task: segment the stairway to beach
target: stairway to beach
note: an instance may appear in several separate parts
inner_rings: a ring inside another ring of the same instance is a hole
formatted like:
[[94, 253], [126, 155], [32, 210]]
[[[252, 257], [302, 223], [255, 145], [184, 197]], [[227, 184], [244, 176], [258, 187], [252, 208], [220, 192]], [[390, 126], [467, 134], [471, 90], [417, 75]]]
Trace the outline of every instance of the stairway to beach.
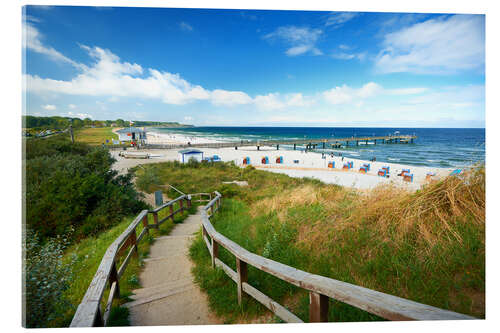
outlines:
[[220, 323], [215, 316], [209, 311], [207, 297], [194, 282], [191, 272], [192, 263], [189, 258], [188, 250], [195, 233], [199, 230], [201, 223], [201, 216], [199, 212], [195, 215], [191, 215], [181, 224], [177, 224], [168, 236], [157, 237], [150, 249], [150, 257], [144, 260], [145, 266], [140, 276], [141, 288], [134, 291], [134, 295], [129, 297], [134, 300], [124, 305], [130, 312], [129, 320], [132, 326], [140, 326], [215, 324]]

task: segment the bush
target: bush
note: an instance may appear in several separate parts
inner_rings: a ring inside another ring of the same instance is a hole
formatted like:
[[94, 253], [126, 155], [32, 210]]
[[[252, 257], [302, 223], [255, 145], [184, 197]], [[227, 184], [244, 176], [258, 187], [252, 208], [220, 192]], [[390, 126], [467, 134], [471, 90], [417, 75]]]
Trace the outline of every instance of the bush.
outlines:
[[50, 322], [56, 318], [57, 311], [71, 305], [64, 296], [64, 292], [68, 289], [69, 283], [72, 279], [71, 262], [67, 264], [62, 263], [63, 252], [69, 241], [67, 237], [60, 237], [47, 240], [45, 244], [41, 245], [38, 235], [28, 230], [26, 234], [25, 245], [26, 256], [24, 261], [25, 287], [25, 326], [30, 328], [37, 327], [47, 327]]
[[29, 228], [36, 232], [42, 241], [47, 238], [66, 233], [71, 229], [75, 230], [74, 236], [77, 238], [98, 232], [116, 224], [125, 216], [135, 214], [139, 211], [147, 208], [146, 204], [139, 200], [140, 196], [133, 187], [131, 175], [117, 175], [117, 171], [110, 169], [115, 161], [105, 148], [90, 148], [85, 145], [73, 145], [66, 140], [38, 140], [30, 149], [37, 147], [41, 150], [36, 153], [27, 148], [26, 173], [26, 223]]

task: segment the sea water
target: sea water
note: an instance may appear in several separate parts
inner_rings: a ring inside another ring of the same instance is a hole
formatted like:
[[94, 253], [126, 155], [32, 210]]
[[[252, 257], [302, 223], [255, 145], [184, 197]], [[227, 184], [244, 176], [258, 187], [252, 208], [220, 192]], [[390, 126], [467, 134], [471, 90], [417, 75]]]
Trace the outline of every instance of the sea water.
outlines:
[[[318, 144], [314, 151], [341, 154], [346, 157], [369, 160], [374, 157], [379, 161], [422, 166], [450, 167], [457, 168], [485, 162], [485, 128], [380, 128], [288, 127], [195, 127], [193, 128], [155, 128], [154, 132], [165, 133], [177, 133], [193, 137], [201, 137], [221, 141], [233, 141], [248, 140], [252, 141], [265, 140], [281, 140], [285, 139], [296, 140], [328, 138], [333, 142], [335, 138], [378, 136], [394, 135], [397, 130], [402, 135], [417, 135], [413, 144], [384, 144], [380, 141], [375, 144], [364, 144], [357, 146], [352, 142], [346, 147], [343, 142], [341, 148], [330, 148], [322, 149], [322, 144]], [[293, 146], [280, 145], [280, 149], [293, 149]], [[297, 150], [305, 148], [298, 145]]]

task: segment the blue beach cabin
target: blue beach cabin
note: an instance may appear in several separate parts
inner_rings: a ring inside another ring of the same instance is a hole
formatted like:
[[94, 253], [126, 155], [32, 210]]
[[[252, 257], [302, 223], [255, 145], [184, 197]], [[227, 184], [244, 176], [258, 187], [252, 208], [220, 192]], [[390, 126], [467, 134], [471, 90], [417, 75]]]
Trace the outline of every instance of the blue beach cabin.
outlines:
[[179, 151], [178, 150], [179, 156], [179, 162], [183, 163], [187, 163], [190, 159], [193, 159], [199, 162], [203, 161], [203, 152], [199, 150], [195, 149], [184, 149]]

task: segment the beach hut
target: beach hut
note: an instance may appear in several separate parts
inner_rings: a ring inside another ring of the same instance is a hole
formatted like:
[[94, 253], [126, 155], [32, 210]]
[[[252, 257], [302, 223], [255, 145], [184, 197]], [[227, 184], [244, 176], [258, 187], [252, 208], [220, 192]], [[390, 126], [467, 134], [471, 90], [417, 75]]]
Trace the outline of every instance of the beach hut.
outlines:
[[250, 163], [250, 156], [249, 158], [248, 156], [244, 158], [243, 161], [243, 165], [249, 165]]
[[279, 164], [283, 164], [283, 156], [280, 156], [276, 158], [276, 163]]
[[147, 136], [145, 131], [141, 129], [134, 127], [126, 127], [115, 132], [117, 133], [119, 137], [119, 141], [131, 141], [142, 140], [146, 140]]
[[267, 156], [263, 156], [265, 157], [262, 157], [261, 162], [263, 164], [269, 164], [269, 160]]
[[187, 163], [189, 160], [193, 159], [199, 162], [203, 161], [203, 152], [199, 150], [195, 149], [186, 149], [178, 151], [179, 157], [179, 162], [183, 163]]
[[335, 162], [333, 161], [329, 161], [328, 164], [328, 168], [335, 168]]

